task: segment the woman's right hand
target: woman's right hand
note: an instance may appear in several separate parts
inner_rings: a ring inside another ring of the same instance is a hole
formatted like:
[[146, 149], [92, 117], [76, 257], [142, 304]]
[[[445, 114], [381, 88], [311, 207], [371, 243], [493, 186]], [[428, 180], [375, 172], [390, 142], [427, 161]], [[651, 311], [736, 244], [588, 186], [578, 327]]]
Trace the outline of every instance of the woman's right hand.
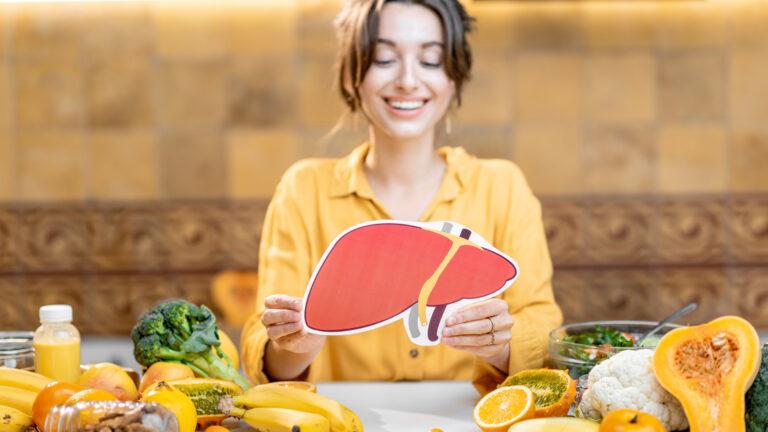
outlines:
[[261, 320], [267, 331], [267, 335], [275, 348], [298, 354], [317, 354], [325, 343], [326, 336], [308, 333], [303, 327], [301, 318], [302, 308], [302, 299], [280, 294], [266, 296], [265, 307]]

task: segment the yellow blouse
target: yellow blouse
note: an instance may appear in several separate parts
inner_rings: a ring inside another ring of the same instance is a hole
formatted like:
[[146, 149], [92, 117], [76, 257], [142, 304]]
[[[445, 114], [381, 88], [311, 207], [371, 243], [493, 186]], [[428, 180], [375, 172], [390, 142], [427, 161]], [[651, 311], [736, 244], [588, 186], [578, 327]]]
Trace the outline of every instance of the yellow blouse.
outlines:
[[[561, 311], [554, 301], [551, 285], [552, 267], [544, 233], [539, 202], [533, 195], [518, 167], [507, 160], [482, 160], [469, 155], [462, 148], [444, 147], [437, 151], [446, 159], [447, 169], [438, 192], [422, 217], [422, 221], [455, 221], [478, 233], [496, 247], [516, 260], [520, 269], [518, 279], [501, 296], [507, 303], [515, 322], [510, 343], [509, 373], [541, 366], [546, 353], [548, 333], [562, 322]], [[331, 241], [348, 227], [367, 221], [392, 218], [372, 193], [363, 172], [363, 162], [370, 146], [364, 143], [343, 159], [310, 159], [297, 162], [284, 175], [267, 210], [260, 247], [259, 284], [256, 312], [244, 326], [241, 342], [244, 370], [253, 381], [259, 383], [269, 381], [263, 370], [263, 355], [268, 338], [260, 320], [265, 297], [278, 293], [302, 297], [314, 267]], [[468, 353], [444, 346], [420, 347], [410, 341], [399, 321], [366, 333], [328, 337], [324, 347], [309, 368], [307, 379], [311, 381], [362, 380], [472, 380], [482, 394], [494, 388], [505, 377], [498, 369]]]

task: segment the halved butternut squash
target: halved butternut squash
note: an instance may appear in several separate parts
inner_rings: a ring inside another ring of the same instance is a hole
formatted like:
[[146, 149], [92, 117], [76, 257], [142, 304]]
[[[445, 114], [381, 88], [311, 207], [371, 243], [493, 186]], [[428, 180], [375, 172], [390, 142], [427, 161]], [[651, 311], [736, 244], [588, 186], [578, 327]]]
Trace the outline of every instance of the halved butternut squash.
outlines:
[[761, 360], [758, 334], [750, 323], [740, 317], [726, 316], [714, 320], [706, 324], [673, 330], [663, 337], [656, 348], [653, 361], [654, 370], [658, 380], [663, 387], [681, 402], [690, 425], [690, 432], [745, 432], [745, 412], [744, 395], [756, 376]]

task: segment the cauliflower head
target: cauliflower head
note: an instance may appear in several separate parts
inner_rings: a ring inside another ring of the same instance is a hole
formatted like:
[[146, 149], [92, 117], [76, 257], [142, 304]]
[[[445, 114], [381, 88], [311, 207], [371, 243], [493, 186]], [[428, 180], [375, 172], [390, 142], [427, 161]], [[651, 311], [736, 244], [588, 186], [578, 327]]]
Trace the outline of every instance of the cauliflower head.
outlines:
[[599, 420], [608, 413], [615, 410], [625, 408], [638, 410], [652, 415], [659, 419], [668, 431], [684, 430], [689, 426], [682, 405], [658, 383], [654, 373], [652, 364], [653, 350], [629, 350], [621, 352], [595, 366], [588, 375], [588, 387], [582, 397], [579, 408], [582, 415], [590, 419]]

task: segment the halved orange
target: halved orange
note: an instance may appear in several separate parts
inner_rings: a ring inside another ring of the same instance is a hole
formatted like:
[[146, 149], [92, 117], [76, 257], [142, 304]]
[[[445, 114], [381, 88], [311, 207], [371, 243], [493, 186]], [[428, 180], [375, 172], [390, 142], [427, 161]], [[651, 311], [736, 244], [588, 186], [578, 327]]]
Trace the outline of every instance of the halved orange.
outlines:
[[522, 420], [533, 418], [535, 411], [535, 395], [529, 388], [522, 386], [504, 386], [489, 393], [478, 402], [473, 411], [473, 418], [477, 425], [485, 432], [498, 432], [505, 431], [513, 424]]
[[510, 386], [521, 385], [530, 388], [536, 396], [536, 406], [534, 418], [567, 416], [570, 406], [574, 403], [576, 396], [576, 383], [565, 370], [549, 369], [542, 368], [522, 371], [507, 378], [500, 386]]
[[316, 393], [316, 386], [312, 383], [304, 381], [277, 381], [275, 382], [271, 382], [263, 385], [273, 385], [292, 388], [300, 390], [304, 390]]

